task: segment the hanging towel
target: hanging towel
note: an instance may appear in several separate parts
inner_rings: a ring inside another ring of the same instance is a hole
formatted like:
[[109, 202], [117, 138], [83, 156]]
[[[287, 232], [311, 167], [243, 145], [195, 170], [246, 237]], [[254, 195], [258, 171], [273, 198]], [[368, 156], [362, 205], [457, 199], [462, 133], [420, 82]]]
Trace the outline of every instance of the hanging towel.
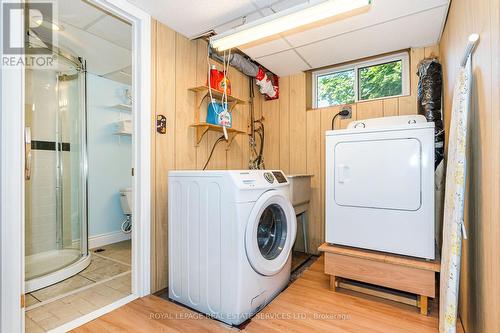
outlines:
[[464, 226], [464, 203], [466, 172], [466, 149], [472, 75], [471, 68], [471, 58], [469, 57], [466, 66], [460, 68], [454, 90], [447, 163], [444, 210], [443, 227], [443, 238], [440, 285], [439, 333], [455, 333], [456, 329], [458, 298], [462, 241], [462, 235], [466, 238]]

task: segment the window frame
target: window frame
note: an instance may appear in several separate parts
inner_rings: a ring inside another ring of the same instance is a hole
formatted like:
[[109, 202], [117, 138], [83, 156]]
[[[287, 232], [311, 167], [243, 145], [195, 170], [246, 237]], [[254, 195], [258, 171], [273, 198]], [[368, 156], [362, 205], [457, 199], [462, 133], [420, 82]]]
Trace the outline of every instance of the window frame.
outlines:
[[[371, 101], [376, 100], [406, 96], [410, 95], [410, 57], [408, 51], [404, 51], [393, 54], [378, 57], [364, 61], [358, 61], [343, 65], [335, 66], [320, 70], [314, 71], [312, 73], [312, 97], [313, 99], [312, 104], [313, 108], [324, 108], [318, 106], [318, 88], [317, 86], [319, 77], [343, 72], [350, 70], [354, 70], [354, 103]], [[402, 94], [398, 95], [387, 96], [371, 99], [360, 99], [360, 85], [359, 70], [363, 68], [390, 63], [397, 61], [402, 61]], [[330, 107], [344, 104], [334, 104], [323, 107]]]

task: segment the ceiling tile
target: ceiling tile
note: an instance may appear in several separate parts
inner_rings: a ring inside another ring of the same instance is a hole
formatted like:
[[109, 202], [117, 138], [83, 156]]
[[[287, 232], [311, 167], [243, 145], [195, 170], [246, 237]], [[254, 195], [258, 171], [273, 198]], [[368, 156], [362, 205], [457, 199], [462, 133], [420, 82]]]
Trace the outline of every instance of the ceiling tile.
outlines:
[[59, 46], [77, 56], [81, 57], [87, 61], [87, 68], [89, 72], [99, 75], [103, 75], [130, 66], [132, 58], [131, 51], [112, 43], [87, 32], [68, 25], [63, 31], [58, 32], [58, 42]]
[[132, 49], [132, 32], [131, 25], [120, 20], [112, 16], [106, 16], [106, 17], [98, 21], [87, 29], [87, 31], [124, 48], [130, 50]]
[[285, 1], [281, 1], [272, 6], [272, 9], [276, 12], [293, 7], [299, 5], [303, 4], [308, 2], [308, 0], [289, 0]]
[[[218, 33], [222, 33], [223, 32], [237, 27], [241, 25], [243, 21], [241, 17], [238, 18], [222, 25], [216, 27], [215, 26], [213, 30]], [[249, 15], [247, 15], [247, 22], [251, 22], [257, 19], [262, 18], [262, 14], [258, 11], [255, 11], [255, 12]]]
[[194, 37], [217, 26], [254, 12], [256, 9], [251, 0], [192, 0], [188, 1], [170, 0], [127, 0], [141, 8], [166, 25], [188, 37]]
[[285, 76], [300, 72], [309, 69], [308, 65], [297, 55], [295, 51], [291, 50], [283, 52], [277, 54], [256, 59], [258, 62], [276, 74], [280, 76]]
[[[446, 7], [441, 7], [436, 9], [420, 13], [372, 27], [359, 30], [297, 48], [297, 51], [315, 68], [326, 66], [385, 53], [413, 47], [419, 47], [437, 44], [440, 33], [440, 27], [446, 13]], [[426, 21], [426, 25], [421, 23]]]
[[130, 66], [126, 68], [122, 69], [114, 72], [103, 75], [103, 77], [107, 78], [114, 81], [120, 82], [129, 85], [133, 84], [132, 83], [132, 76], [128, 73], [126, 72], [131, 70]]
[[57, 10], [59, 14], [58, 20], [79, 28], [83, 28], [90, 24], [96, 20], [101, 16], [106, 13], [93, 6], [88, 3], [81, 0], [60, 0], [56, 2], [57, 6]]
[[246, 54], [252, 58], [256, 58], [280, 52], [286, 50], [290, 49], [289, 45], [283, 38], [279, 38], [272, 41], [262, 44], [257, 45], [247, 48], [240, 49]]
[[[256, 0], [252, 0], [252, 1], [257, 8], [260, 8], [269, 7], [274, 4], [278, 2], [280, 2], [280, 0]], [[281, 0], [281, 1], [285, 1], [283, 0]]]
[[[421, 0], [417, 1], [411, 0], [378, 0], [373, 2], [372, 6], [368, 12], [312, 29], [307, 30], [303, 32], [287, 35], [287, 39], [295, 48], [313, 42], [321, 40], [348, 32], [368, 27], [434, 8], [438, 6], [448, 6], [448, 0]], [[441, 20], [437, 24], [440, 28]], [[432, 24], [435, 22], [428, 22]]]

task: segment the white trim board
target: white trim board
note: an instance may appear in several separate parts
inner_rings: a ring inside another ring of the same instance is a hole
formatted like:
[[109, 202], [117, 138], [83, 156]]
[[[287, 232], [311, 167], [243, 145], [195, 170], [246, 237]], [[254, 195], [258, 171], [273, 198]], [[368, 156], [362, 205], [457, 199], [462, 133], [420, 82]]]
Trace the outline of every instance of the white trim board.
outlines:
[[[24, 331], [24, 308], [21, 308], [21, 298], [24, 292], [24, 149], [24, 68], [20, 67], [6, 69], [2, 66], [0, 77], [1, 98], [0, 139], [0, 256], [0, 331], [16, 333]], [[151, 186], [150, 182], [151, 166], [151, 37], [151, 16], [126, 0], [88, 0], [93, 4], [132, 23], [133, 33], [133, 49], [132, 53], [133, 75], [132, 87], [135, 100], [133, 108], [134, 134], [132, 138], [133, 152], [132, 158], [135, 174], [132, 187], [134, 200], [133, 207], [135, 215], [132, 233], [132, 295], [131, 295], [55, 329], [56, 332], [69, 330], [92, 320], [137, 298], [150, 293], [150, 216]], [[23, 24], [20, 19], [9, 34], [21, 42], [24, 35]], [[2, 45], [3, 27], [0, 27], [0, 48]], [[21, 3], [21, 0], [10, 0], [9, 2]]]
[[93, 320], [114, 310], [138, 298], [137, 295], [132, 294], [115, 302], [105, 306], [91, 313], [84, 315], [81, 317], [54, 329], [49, 331], [49, 333], [69, 332], [70, 331]]
[[89, 245], [89, 249], [92, 249], [119, 242], [129, 240], [131, 239], [131, 235], [130, 233], [126, 234], [121, 231], [116, 231], [114, 232], [106, 233], [89, 237], [88, 243]]
[[[24, 66], [7, 67], [1, 62], [0, 87], [1, 92], [0, 101], [0, 296], [0, 332], [22, 332], [24, 328], [24, 310], [21, 306], [21, 296], [24, 292], [24, 160]], [[15, 45], [23, 42], [24, 36], [24, 24], [21, 16], [13, 15], [9, 33], [4, 33], [5, 24], [0, 24], [0, 46], [3, 55], [4, 36], [9, 35]], [[0, 17], [3, 17], [3, 4], [7, 1], [1, 0]], [[13, 0], [9, 3], [20, 5], [21, 0]]]

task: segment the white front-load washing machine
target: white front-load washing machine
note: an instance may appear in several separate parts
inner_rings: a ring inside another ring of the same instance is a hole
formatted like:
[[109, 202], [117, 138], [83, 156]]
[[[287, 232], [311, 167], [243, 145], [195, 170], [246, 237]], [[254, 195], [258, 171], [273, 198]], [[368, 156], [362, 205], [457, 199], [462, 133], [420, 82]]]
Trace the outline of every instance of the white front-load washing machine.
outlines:
[[168, 234], [169, 298], [214, 318], [232, 325], [239, 325], [259, 311], [286, 287], [290, 279], [291, 261], [291, 251], [296, 237], [296, 219], [293, 207], [289, 199], [289, 182], [281, 171], [247, 170], [249, 171], [173, 171], [169, 173]]

